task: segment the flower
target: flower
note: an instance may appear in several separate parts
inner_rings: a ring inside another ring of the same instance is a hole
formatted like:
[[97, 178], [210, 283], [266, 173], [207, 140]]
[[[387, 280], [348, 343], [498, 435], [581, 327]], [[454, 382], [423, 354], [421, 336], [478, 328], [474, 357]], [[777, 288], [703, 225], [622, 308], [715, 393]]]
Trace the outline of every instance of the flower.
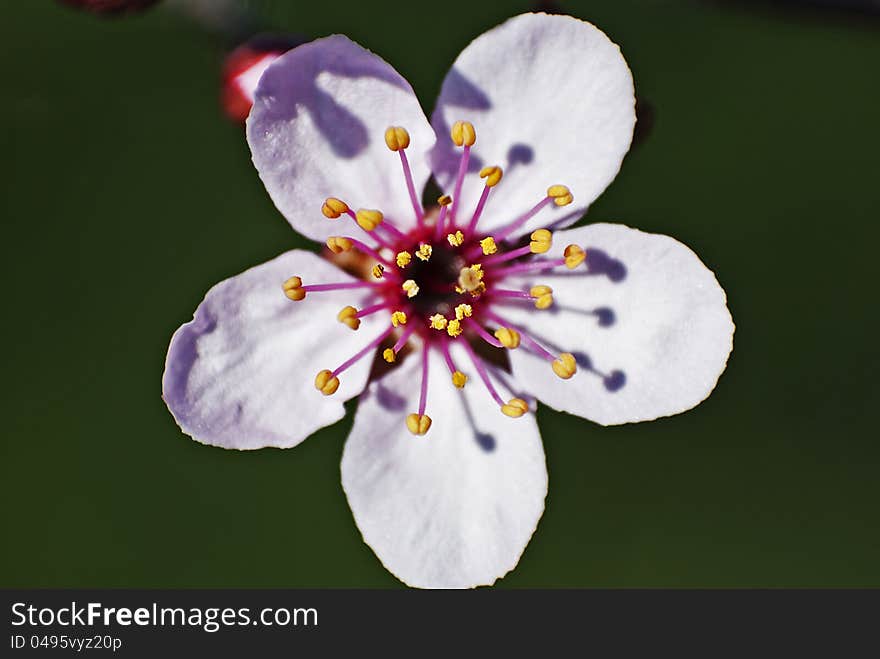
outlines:
[[[259, 83], [246, 131], [256, 167], [274, 203], [297, 231], [320, 242], [347, 270], [310, 252], [294, 250], [216, 285], [171, 342], [163, 382], [164, 399], [183, 431], [204, 443], [229, 448], [291, 447], [344, 415], [343, 401], [361, 396], [341, 462], [342, 484], [363, 539], [397, 578], [416, 587], [470, 587], [492, 583], [515, 567], [543, 512], [548, 478], [534, 400], [606, 425], [648, 420], [685, 411], [708, 397], [727, 362], [734, 328], [721, 286], [693, 252], [673, 239], [609, 223], [566, 230], [615, 177], [631, 141], [635, 121], [633, 81], [619, 50], [597, 27], [570, 17], [526, 13], [478, 37], [461, 53], [446, 78], [430, 125], [408, 83], [384, 61], [339, 34], [299, 46], [270, 64]], [[446, 194], [425, 211], [420, 194], [431, 172]]]

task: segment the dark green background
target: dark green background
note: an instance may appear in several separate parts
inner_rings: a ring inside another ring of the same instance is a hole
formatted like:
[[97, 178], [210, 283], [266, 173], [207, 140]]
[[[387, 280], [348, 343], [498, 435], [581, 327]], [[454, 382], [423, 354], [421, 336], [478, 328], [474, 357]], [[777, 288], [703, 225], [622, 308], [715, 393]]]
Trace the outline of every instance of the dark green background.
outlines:
[[[565, 3], [570, 12], [593, 21], [619, 43], [634, 73], [638, 93], [654, 106], [657, 120], [648, 140], [629, 154], [618, 179], [588, 213], [591, 220], [614, 221], [673, 235], [696, 250], [726, 288], [737, 327], [733, 357], [712, 398], [686, 415], [651, 423], [609, 429], [545, 409], [538, 410], [551, 480], [546, 512], [517, 569], [501, 586], [772, 586], [880, 585], [880, 445], [877, 440], [877, 263], [880, 199], [878, 109], [880, 105], [880, 25], [816, 12], [792, 14], [710, 3], [610, 1]], [[340, 486], [338, 463], [351, 416], [294, 449], [239, 453], [201, 446], [181, 434], [160, 398], [160, 382], [168, 339], [215, 282], [304, 243], [272, 206], [253, 168], [241, 128], [223, 119], [217, 103], [220, 50], [215, 40], [167, 7], [138, 17], [106, 22], [41, 0], [4, 3], [0, 39], [3, 345], [0, 586], [399, 586], [359, 537]], [[531, 5], [527, 2], [278, 2], [253, 2], [280, 28], [315, 36], [342, 31], [389, 60], [412, 82], [427, 111], [454, 56], [473, 36]]]

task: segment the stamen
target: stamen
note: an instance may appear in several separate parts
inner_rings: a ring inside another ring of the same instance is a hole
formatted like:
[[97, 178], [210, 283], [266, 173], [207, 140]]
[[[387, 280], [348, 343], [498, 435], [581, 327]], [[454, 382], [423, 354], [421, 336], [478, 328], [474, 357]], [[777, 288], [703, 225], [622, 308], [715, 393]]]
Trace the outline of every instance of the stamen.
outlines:
[[[561, 353], [557, 356], [549, 351], [527, 333], [517, 326], [516, 330], [520, 333], [521, 338], [531, 349], [531, 351], [551, 362], [551, 366], [555, 374], [562, 379], [569, 379], [576, 373], [577, 369], [576, 361], [574, 357], [571, 353]], [[486, 317], [500, 324], [508, 324], [502, 318], [491, 312], [485, 311]]]
[[404, 347], [416, 328], [415, 323], [414, 325], [407, 327], [398, 339], [391, 349], [395, 355]]
[[396, 259], [396, 263], [399, 268], [403, 268], [407, 266], [412, 261], [412, 256], [409, 252], [405, 251], [397, 252]]
[[464, 387], [468, 380], [468, 376], [457, 369], [451, 356], [448, 339], [444, 339], [441, 344], [442, 351], [446, 364], [450, 371], [453, 384], [455, 387], [460, 389]]
[[527, 292], [514, 290], [500, 289], [492, 288], [491, 293], [492, 297], [535, 300], [535, 307], [542, 310], [549, 307], [553, 304], [552, 289], [548, 286], [538, 285], [533, 287]]
[[394, 330], [391, 326], [369, 343], [352, 357], [344, 362], [333, 371], [326, 369], [322, 370], [316, 375], [314, 383], [316, 388], [323, 394], [327, 396], [331, 395], [336, 392], [340, 384], [338, 376], [347, 369], [373, 350]]
[[427, 342], [424, 345], [422, 353], [422, 375], [419, 405], [418, 412], [407, 416], [406, 421], [407, 428], [415, 435], [423, 435], [427, 433], [431, 425], [432, 421], [430, 417], [425, 414], [427, 398], [429, 367], [429, 346]]
[[497, 348], [503, 348], [504, 346], [502, 342], [498, 338], [494, 337], [477, 322], [473, 320], [468, 320], [467, 322], [468, 326], [474, 330], [484, 341]]
[[379, 211], [374, 209], [359, 209], [355, 214], [356, 221], [360, 227], [366, 231], [371, 232], [373, 231], [383, 222], [384, 218], [383, 214]]
[[405, 313], [401, 311], [394, 311], [391, 316], [391, 322], [393, 327], [397, 327], [400, 325], [405, 325], [407, 322], [407, 317]]
[[441, 314], [438, 313], [433, 315], [429, 318], [431, 328], [442, 331], [446, 329], [448, 322], [448, 320]]
[[383, 352], [383, 357], [386, 362], [390, 363], [394, 363], [396, 360], [396, 353], [390, 348], [386, 348]]
[[346, 325], [353, 330], [357, 330], [360, 326], [360, 322], [357, 309], [352, 306], [346, 306], [338, 313], [337, 318], [340, 322]]
[[293, 301], [300, 301], [305, 298], [306, 293], [302, 288], [302, 282], [301, 278], [297, 276], [293, 276], [288, 279], [282, 284], [282, 288], [286, 296]]
[[420, 415], [414, 413], [406, 416], [406, 424], [411, 433], [415, 435], [424, 435], [427, 433], [431, 426], [432, 421], [430, 417], [424, 414]]
[[461, 245], [464, 240], [464, 236], [460, 230], [457, 230], [454, 234], [450, 233], [447, 236], [447, 240], [452, 247], [457, 247]]
[[545, 285], [537, 285], [530, 288], [530, 295], [536, 300], [534, 305], [537, 309], [542, 310], [549, 308], [553, 303], [552, 288]]
[[438, 198], [437, 202], [441, 207], [439, 215], [436, 222], [435, 231], [435, 239], [438, 241], [443, 237], [445, 222], [452, 199], [449, 195], [443, 195]]
[[563, 379], [570, 379], [576, 372], [577, 369], [575, 357], [570, 353], [561, 353], [558, 359], [554, 360], [552, 363], [552, 369], [557, 376]]
[[416, 296], [419, 292], [419, 287], [414, 280], [410, 279], [404, 281], [401, 287], [406, 293], [408, 298], [412, 298]]
[[579, 265], [585, 260], [586, 254], [585, 250], [579, 246], [574, 244], [569, 244], [564, 250], [564, 261], [567, 268], [572, 269], [576, 268]]
[[381, 264], [375, 264], [371, 270], [372, 276], [377, 279], [381, 279], [384, 275], [385, 267]]
[[518, 348], [520, 344], [521, 336], [517, 331], [508, 327], [501, 327], [494, 332], [494, 336], [499, 340], [504, 347], [511, 350]]
[[501, 407], [502, 413], [512, 418], [518, 418], [524, 415], [529, 410], [528, 405], [523, 399], [517, 398], [512, 398], [509, 402]]
[[492, 397], [502, 409], [507, 403], [502, 399], [493, 385], [483, 364], [467, 341], [459, 342], [468, 354], [478, 374]]
[[335, 369], [331, 374], [334, 378], [349, 368], [371, 351], [375, 349], [393, 330], [393, 327], [388, 327], [384, 332], [371, 341], [362, 349]]
[[503, 175], [503, 171], [500, 167], [494, 166], [487, 166], [480, 170], [479, 174], [480, 178], [486, 178], [486, 183], [474, 213], [467, 228], [469, 234], [473, 233], [484, 209], [486, 204], [490, 189], [499, 183]]
[[386, 144], [391, 151], [395, 151], [399, 154], [406, 183], [415, 215], [420, 226], [423, 220], [423, 210], [420, 203], [415, 189], [411, 169], [405, 151], [408, 147], [410, 143], [410, 137], [407, 131], [403, 127], [395, 126], [390, 126], [385, 133], [385, 138]]
[[394, 304], [390, 302], [384, 302], [367, 307], [357, 312], [356, 317], [361, 318], [391, 307]]
[[457, 319], [453, 319], [448, 321], [446, 329], [448, 335], [453, 338], [456, 338], [461, 335], [463, 331], [461, 327], [461, 322]]
[[[317, 284], [302, 286], [300, 290], [304, 292], [316, 292], [353, 289], [369, 287], [377, 287], [385, 285], [379, 282], [359, 281], [354, 282], [335, 283], [323, 284]], [[286, 284], [292, 280], [284, 283]]]
[[562, 185], [555, 185], [548, 188], [547, 196], [539, 202], [530, 210], [505, 228], [498, 234], [496, 234], [496, 240], [501, 241], [527, 222], [546, 206], [552, 202], [559, 206], [563, 206], [572, 202], [573, 198], [568, 188]]
[[353, 248], [387, 265], [391, 265], [390, 261], [384, 257], [377, 251], [364, 243], [354, 238], [347, 236], [330, 236], [326, 242], [327, 247], [335, 254], [338, 254], [349, 251]]
[[332, 198], [327, 198], [322, 206], [322, 213], [329, 219], [337, 219], [344, 213], [348, 213], [350, 209], [346, 203], [339, 199], [330, 197]]
[[458, 285], [463, 291], [474, 292], [486, 288], [482, 281], [484, 276], [481, 264], [475, 264], [461, 269], [458, 280]]
[[475, 142], [476, 137], [473, 125], [470, 122], [458, 121], [453, 124], [451, 131], [451, 137], [456, 146], [463, 146], [463, 150], [453, 193], [453, 203], [450, 212], [450, 221], [454, 227], [457, 208], [462, 186], [467, 170], [470, 154], [470, 150]]
[[416, 253], [416, 257], [423, 261], [427, 262], [430, 258], [432, 254], [432, 246], [428, 244], [421, 243]]
[[484, 255], [490, 255], [495, 254], [498, 250], [497, 246], [493, 237], [490, 236], [485, 238], [480, 241], [480, 246]]
[[530, 234], [530, 252], [537, 254], [542, 254], [547, 252], [552, 246], [552, 233], [546, 229], [538, 229]]
[[491, 271], [493, 276], [498, 277], [523, 272], [550, 270], [561, 266], [566, 265], [566, 259], [561, 258], [559, 259], [547, 259], [533, 260], [527, 263], [516, 264], [505, 268], [494, 269]]
[[473, 310], [471, 305], [464, 303], [455, 306], [455, 315], [456, 319], [460, 321], [467, 317], [468, 318], [472, 316]]
[[573, 197], [568, 187], [563, 185], [553, 185], [548, 188], [547, 195], [553, 199], [555, 204], [561, 207], [572, 203]]

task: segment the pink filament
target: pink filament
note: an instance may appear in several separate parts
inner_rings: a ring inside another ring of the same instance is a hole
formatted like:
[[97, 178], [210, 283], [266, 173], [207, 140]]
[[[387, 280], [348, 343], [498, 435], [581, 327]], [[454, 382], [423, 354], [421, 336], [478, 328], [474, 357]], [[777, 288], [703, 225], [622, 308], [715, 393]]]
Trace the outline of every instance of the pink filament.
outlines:
[[475, 331], [482, 339], [491, 345], [500, 348], [504, 347], [502, 343], [496, 338], [487, 332], [479, 323], [472, 320], [467, 320], [467, 325]]
[[369, 315], [384, 309], [390, 308], [394, 304], [391, 302], [386, 302], [373, 305], [365, 308], [357, 312], [354, 317], [357, 318], [361, 318]]
[[455, 227], [455, 218], [464, 178], [466, 174], [470, 155], [470, 146], [465, 145], [462, 154], [453, 194], [452, 207], [450, 213], [450, 223], [451, 227]]
[[491, 289], [490, 294], [494, 297], [519, 298], [520, 299], [532, 299], [533, 297], [530, 292], [502, 289]]
[[461, 343], [465, 349], [474, 365], [476, 370], [490, 394], [499, 406], [504, 406], [506, 403], [500, 396], [490, 381], [489, 376], [482, 362], [477, 356], [467, 341], [462, 341]]
[[484, 209], [491, 188], [489, 186], [485, 186], [477, 205], [476, 209], [467, 228], [467, 233], [471, 235], [474, 231]]
[[551, 197], [547, 196], [526, 213], [495, 235], [495, 240], [500, 241], [504, 240], [509, 235], [527, 222], [552, 201]]
[[445, 337], [443, 337], [441, 345], [442, 352], [446, 363], [450, 371], [453, 375], [457, 370], [453, 361], [451, 355], [449, 348], [449, 340]]
[[565, 258], [558, 259], [548, 259], [536, 260], [521, 264], [514, 265], [506, 268], [494, 269], [491, 271], [493, 276], [500, 276], [513, 274], [521, 272], [546, 270], [555, 268], [565, 264]]
[[335, 377], [347, 369], [361, 359], [369, 352], [377, 347], [391, 332], [393, 328], [390, 327], [353, 356], [344, 362], [332, 372], [331, 376]]
[[315, 292], [352, 289], [360, 288], [381, 286], [383, 284], [376, 282], [371, 282], [358, 281], [354, 282], [337, 283], [323, 284], [317, 284], [302, 286], [301, 290], [308, 292]]
[[445, 220], [448, 213], [449, 206], [445, 205], [441, 207], [439, 215], [436, 223], [435, 238], [438, 242], [443, 238]]
[[429, 359], [429, 346], [428, 341], [424, 343], [422, 358], [422, 377], [420, 393], [420, 399], [418, 413], [420, 416], [425, 413], [427, 397], [428, 383]]
[[526, 246], [506, 252], [493, 255], [480, 260], [484, 267], [494, 264], [497, 264], [511, 260], [531, 253], [531, 247], [527, 244]]
[[416, 329], [414, 324], [406, 328], [402, 334], [392, 348], [392, 349], [395, 354], [399, 352], [405, 345], [410, 337]]
[[364, 243], [352, 237], [344, 237], [345, 240], [349, 240], [353, 245], [356, 248], [363, 253], [371, 256], [375, 259], [385, 264], [391, 266], [395, 264], [383, 257], [375, 250]]
[[410, 198], [417, 221], [420, 227], [423, 225], [424, 213], [415, 190], [411, 169], [404, 149], [398, 150]]
[[489, 311], [484, 311], [484, 315], [488, 318], [503, 326], [511, 328], [518, 332], [522, 341], [529, 345], [533, 350], [550, 361], [554, 361], [558, 358], [543, 347], [524, 330], [520, 327], [512, 325], [499, 316]]

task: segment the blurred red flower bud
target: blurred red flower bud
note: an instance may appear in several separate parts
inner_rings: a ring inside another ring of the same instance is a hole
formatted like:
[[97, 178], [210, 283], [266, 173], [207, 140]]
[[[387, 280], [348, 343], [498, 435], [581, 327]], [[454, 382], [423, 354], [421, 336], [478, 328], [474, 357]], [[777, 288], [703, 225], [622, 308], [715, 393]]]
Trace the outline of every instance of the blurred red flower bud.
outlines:
[[245, 121], [253, 104], [255, 90], [262, 74], [270, 64], [286, 51], [305, 42], [305, 38], [288, 35], [258, 35], [239, 46], [227, 55], [223, 64], [221, 99], [223, 111], [230, 120], [240, 123]]

